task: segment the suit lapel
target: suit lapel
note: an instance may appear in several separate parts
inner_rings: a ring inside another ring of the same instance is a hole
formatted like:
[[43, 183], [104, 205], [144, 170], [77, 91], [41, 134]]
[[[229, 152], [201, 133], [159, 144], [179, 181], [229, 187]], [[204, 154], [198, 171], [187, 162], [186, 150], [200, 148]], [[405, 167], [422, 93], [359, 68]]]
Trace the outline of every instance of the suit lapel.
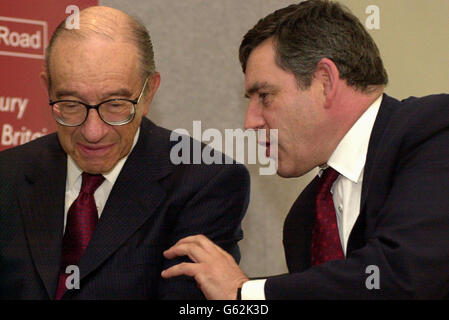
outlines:
[[360, 211], [359, 215], [349, 237], [347, 249], [347, 254], [354, 250], [363, 246], [365, 242], [364, 236], [366, 213], [366, 203], [369, 195], [376, 192], [375, 188], [383, 188], [383, 183], [375, 180], [385, 175], [374, 174], [374, 172], [378, 172], [379, 168], [377, 166], [388, 163], [389, 155], [384, 154], [386, 152], [391, 154], [392, 150], [385, 150], [384, 146], [388, 137], [386, 130], [391, 119], [397, 101], [384, 93], [381, 105], [372, 130], [368, 147], [364, 170], [361, 196]]
[[138, 142], [128, 158], [111, 192], [91, 240], [79, 264], [81, 279], [85, 277], [107, 259], [141, 226], [148, 220], [166, 197], [165, 191], [158, 181], [170, 173], [171, 169], [168, 154], [168, 138], [158, 135], [159, 131], [156, 126], [144, 117]]
[[361, 201], [361, 209], [364, 206], [370, 187], [373, 176], [373, 171], [374, 163], [376, 163], [378, 158], [382, 156], [380, 151], [386, 151], [382, 148], [378, 148], [381, 141], [385, 141], [384, 136], [385, 131], [392, 114], [394, 110], [394, 104], [398, 101], [384, 94], [377, 118], [376, 118], [370, 138], [364, 171], [362, 190]]
[[25, 187], [19, 191], [19, 204], [22, 214], [25, 228], [25, 232], [33, 260], [50, 298], [54, 298], [60, 266], [63, 224], [66, 172], [67, 168], [66, 163], [66, 155], [60, 146], [58, 141], [56, 135], [48, 136], [50, 143], [50, 148], [43, 150], [37, 158], [33, 159], [33, 163], [25, 174]]
[[318, 177], [315, 177], [298, 197], [290, 210], [284, 223], [283, 238], [284, 247], [288, 268], [291, 273], [296, 272], [300, 272], [310, 267], [310, 252], [312, 233], [315, 220], [315, 197], [317, 190]]

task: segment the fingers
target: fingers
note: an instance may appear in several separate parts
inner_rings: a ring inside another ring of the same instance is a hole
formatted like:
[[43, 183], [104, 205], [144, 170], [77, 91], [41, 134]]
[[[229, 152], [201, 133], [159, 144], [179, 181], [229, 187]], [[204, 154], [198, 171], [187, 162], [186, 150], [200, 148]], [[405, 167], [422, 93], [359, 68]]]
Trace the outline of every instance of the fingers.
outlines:
[[213, 242], [203, 235], [196, 235], [184, 238], [180, 240], [174, 245], [163, 253], [164, 257], [168, 259], [172, 259], [179, 256], [188, 256], [192, 261], [197, 262], [201, 262], [207, 260], [214, 251], [222, 252], [224, 251], [213, 243]]
[[165, 258], [170, 259], [181, 256], [187, 256], [194, 262], [199, 262], [204, 255], [204, 250], [200, 247], [196, 245], [187, 244], [179, 243], [181, 244], [176, 244], [172, 247], [164, 252], [163, 254]]
[[165, 258], [170, 259], [181, 256], [187, 256], [195, 263], [190, 263], [184, 262], [171, 267], [163, 271], [160, 275], [164, 278], [169, 278], [184, 275], [196, 278], [197, 274], [199, 274], [203, 262], [209, 260], [210, 256], [210, 252], [211, 245], [216, 246], [208, 238], [202, 235], [196, 235], [187, 237], [180, 240], [174, 245], [163, 253]]
[[184, 275], [186, 275], [194, 278], [197, 273], [197, 267], [198, 266], [193, 263], [188, 263], [184, 262], [171, 267], [171, 268], [162, 271], [161, 276], [164, 278], [169, 278]]
[[166, 259], [171, 259], [180, 256], [188, 256], [194, 263], [180, 263], [165, 270], [160, 274], [164, 278], [169, 278], [184, 275], [186, 275], [194, 278], [198, 286], [208, 299], [235, 299], [237, 289], [243, 282], [249, 280], [238, 266], [233, 257], [206, 237], [202, 235], [197, 235], [184, 238], [180, 240], [174, 245], [163, 253]]
[[207, 265], [214, 265], [214, 262], [228, 260], [228, 256], [234, 261], [232, 257], [225, 251], [215, 244], [204, 235], [196, 235], [183, 238], [170, 248], [162, 253], [166, 259], [171, 259], [182, 256], [187, 256], [195, 263], [181, 263], [163, 271], [161, 275], [165, 278], [173, 277], [183, 275], [194, 277], [199, 273], [201, 273], [202, 266]]
[[[181, 256], [187, 256], [195, 263], [181, 263], [163, 271], [160, 275], [164, 278], [169, 278], [184, 275], [195, 277], [199, 271], [201, 261], [202, 262], [208, 260], [211, 245], [215, 246], [208, 238], [202, 235], [196, 235], [184, 238], [178, 241], [177, 243], [167, 250], [163, 252], [164, 258], [171, 259]], [[209, 247], [209, 250], [204, 249]]]

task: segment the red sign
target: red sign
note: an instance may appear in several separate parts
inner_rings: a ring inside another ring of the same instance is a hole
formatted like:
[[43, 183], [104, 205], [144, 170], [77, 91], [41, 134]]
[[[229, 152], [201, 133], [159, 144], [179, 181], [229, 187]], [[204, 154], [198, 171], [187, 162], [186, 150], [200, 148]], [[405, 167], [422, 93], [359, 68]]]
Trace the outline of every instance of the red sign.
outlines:
[[0, 16], [0, 55], [6, 55], [20, 57], [43, 59], [45, 56], [45, 45], [47, 42], [47, 23], [43, 21]]
[[44, 69], [45, 50], [51, 35], [59, 23], [70, 17], [74, 5], [81, 10], [87, 7], [98, 4], [98, 0], [1, 0], [0, 5], [0, 151], [15, 146], [28, 142], [36, 138], [54, 131], [56, 127], [48, 101], [48, 94], [44, 86], [40, 81], [39, 75]]

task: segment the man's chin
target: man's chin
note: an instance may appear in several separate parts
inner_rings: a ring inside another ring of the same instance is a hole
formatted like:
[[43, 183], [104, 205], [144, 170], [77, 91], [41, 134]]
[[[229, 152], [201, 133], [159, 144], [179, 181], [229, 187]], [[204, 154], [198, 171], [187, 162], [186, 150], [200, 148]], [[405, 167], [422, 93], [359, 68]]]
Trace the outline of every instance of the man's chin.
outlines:
[[280, 164], [277, 170], [277, 175], [283, 178], [289, 178], [296, 177], [294, 173], [294, 171], [289, 168], [282, 167]]
[[300, 177], [306, 174], [312, 170], [313, 168], [312, 169], [300, 168], [293, 166], [282, 165], [280, 160], [278, 164], [277, 175], [283, 178], [295, 178]]

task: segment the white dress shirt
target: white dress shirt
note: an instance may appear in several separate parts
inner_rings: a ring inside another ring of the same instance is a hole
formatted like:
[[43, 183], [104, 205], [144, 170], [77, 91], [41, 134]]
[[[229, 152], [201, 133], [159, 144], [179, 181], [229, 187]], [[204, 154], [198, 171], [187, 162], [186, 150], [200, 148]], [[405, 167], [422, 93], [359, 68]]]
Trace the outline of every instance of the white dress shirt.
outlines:
[[[351, 128], [342, 139], [324, 167], [320, 168], [318, 175], [321, 175], [322, 171], [329, 166], [338, 171], [340, 175], [334, 183], [331, 189], [336, 215], [340, 239], [345, 256], [350, 233], [359, 215], [363, 175], [369, 141], [374, 123], [377, 116], [382, 99], [381, 94], [362, 115]], [[241, 294], [243, 300], [265, 300], [264, 286], [267, 279], [260, 279], [258, 280], [251, 280], [244, 283]]]
[[[122, 169], [124, 164], [137, 142], [140, 131], [140, 127], [136, 132], [131, 150], [126, 156], [119, 160], [112, 170], [107, 173], [103, 174], [105, 178], [104, 182], [96, 189], [94, 196], [97, 208], [99, 219], [103, 210], [109, 195], [118, 176]], [[67, 217], [69, 208], [78, 196], [81, 188], [82, 178], [82, 170], [77, 165], [72, 158], [68, 154], [67, 161], [67, 170], [66, 189], [65, 198], [64, 221], [64, 232], [66, 225]]]

